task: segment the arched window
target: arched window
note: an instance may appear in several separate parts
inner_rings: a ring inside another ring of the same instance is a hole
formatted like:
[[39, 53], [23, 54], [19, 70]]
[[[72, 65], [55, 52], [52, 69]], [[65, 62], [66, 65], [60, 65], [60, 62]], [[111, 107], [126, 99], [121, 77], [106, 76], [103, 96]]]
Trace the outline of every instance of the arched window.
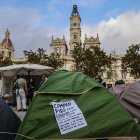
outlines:
[[74, 39], [77, 39], [77, 35], [74, 35]]
[[57, 47], [56, 52], [59, 54], [61, 54], [61, 47]]
[[107, 78], [110, 79], [111, 79], [111, 72], [107, 72]]
[[11, 58], [11, 52], [9, 52], [9, 58]]

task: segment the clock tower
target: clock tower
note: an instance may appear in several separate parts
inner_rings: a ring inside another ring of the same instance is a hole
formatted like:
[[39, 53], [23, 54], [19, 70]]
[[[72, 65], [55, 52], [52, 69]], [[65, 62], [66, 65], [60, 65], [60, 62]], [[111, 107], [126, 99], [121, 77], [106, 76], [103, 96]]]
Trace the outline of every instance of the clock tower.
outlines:
[[73, 5], [73, 10], [70, 17], [70, 50], [72, 50], [76, 44], [77, 45], [80, 47], [81, 45], [81, 27], [80, 26], [81, 22], [81, 18], [78, 11], [77, 6], [78, 5]]

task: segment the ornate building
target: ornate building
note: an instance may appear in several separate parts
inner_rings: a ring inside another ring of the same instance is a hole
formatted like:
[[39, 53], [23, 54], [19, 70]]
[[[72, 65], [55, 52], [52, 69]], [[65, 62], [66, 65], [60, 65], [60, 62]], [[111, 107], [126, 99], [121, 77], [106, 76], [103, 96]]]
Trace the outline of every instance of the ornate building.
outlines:
[[54, 53], [59, 53], [61, 58], [64, 60], [64, 67], [62, 68], [69, 70], [73, 70], [75, 66], [74, 61], [73, 63], [73, 58], [71, 57], [70, 50], [71, 50], [73, 49], [75, 45], [78, 45], [80, 47], [83, 45], [83, 47], [88, 48], [93, 47], [97, 46], [95, 47], [100, 47], [100, 42], [98, 34], [97, 33], [97, 37], [93, 38], [94, 37], [87, 38], [87, 35], [85, 35], [85, 39], [83, 44], [82, 44], [81, 37], [81, 18], [78, 11], [77, 6], [78, 5], [74, 5], [73, 8], [70, 18], [70, 40], [69, 45], [70, 51], [69, 49], [68, 51], [68, 46], [65, 39], [65, 37], [64, 35], [62, 39], [58, 38], [54, 39], [52, 35], [51, 45], [50, 43], [51, 48], [51, 52]]
[[74, 5], [73, 8], [73, 10], [70, 17], [70, 44], [69, 42], [70, 46], [70, 50], [72, 50], [73, 49], [75, 44], [78, 44], [76, 45], [81, 46], [81, 17], [80, 16], [76, 5]]
[[3, 56], [4, 59], [8, 57], [12, 59], [14, 58], [14, 47], [12, 42], [10, 38], [10, 33], [7, 28], [7, 31], [5, 33], [5, 37], [0, 45], [0, 55]]
[[26, 58], [16, 58], [14, 57], [14, 53], [15, 51], [14, 46], [10, 38], [10, 31], [7, 29], [5, 32], [5, 36], [1, 43], [0, 44], [0, 57], [4, 58], [2, 59], [9, 58], [13, 61], [12, 62], [17, 64], [20, 63], [25, 63], [26, 62]]
[[92, 37], [88, 38], [87, 37], [86, 33], [85, 35], [85, 39], [83, 45], [83, 47], [88, 48], [100, 47], [100, 42], [98, 34], [97, 33], [97, 37], [95, 38]]

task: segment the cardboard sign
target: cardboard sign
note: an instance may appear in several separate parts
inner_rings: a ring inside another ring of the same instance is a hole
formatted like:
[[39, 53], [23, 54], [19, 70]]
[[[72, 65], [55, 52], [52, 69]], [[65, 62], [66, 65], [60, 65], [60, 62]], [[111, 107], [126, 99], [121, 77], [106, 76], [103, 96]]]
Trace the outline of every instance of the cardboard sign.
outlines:
[[69, 100], [71, 101], [61, 102], [52, 102], [53, 107], [55, 115], [56, 120], [59, 128], [60, 130], [61, 135], [68, 133], [73, 131], [84, 127], [87, 126], [87, 123], [85, 119], [83, 114], [76, 104], [74, 100]]

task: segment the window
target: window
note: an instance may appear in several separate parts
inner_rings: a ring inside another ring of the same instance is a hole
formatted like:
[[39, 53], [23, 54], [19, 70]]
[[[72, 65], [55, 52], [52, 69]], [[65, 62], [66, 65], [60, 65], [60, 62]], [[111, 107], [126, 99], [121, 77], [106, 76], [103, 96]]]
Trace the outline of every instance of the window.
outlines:
[[57, 53], [60, 54], [61, 54], [61, 47], [58, 47], [56, 50]]
[[123, 79], [127, 78], [126, 77], [126, 72], [122, 70], [121, 72], [122, 78]]
[[9, 52], [9, 58], [11, 58], [11, 52]]
[[74, 21], [73, 26], [77, 26], [77, 23], [75, 22]]
[[77, 39], [77, 35], [74, 35], [74, 39]]
[[111, 72], [107, 72], [107, 78], [110, 79], [111, 79]]

